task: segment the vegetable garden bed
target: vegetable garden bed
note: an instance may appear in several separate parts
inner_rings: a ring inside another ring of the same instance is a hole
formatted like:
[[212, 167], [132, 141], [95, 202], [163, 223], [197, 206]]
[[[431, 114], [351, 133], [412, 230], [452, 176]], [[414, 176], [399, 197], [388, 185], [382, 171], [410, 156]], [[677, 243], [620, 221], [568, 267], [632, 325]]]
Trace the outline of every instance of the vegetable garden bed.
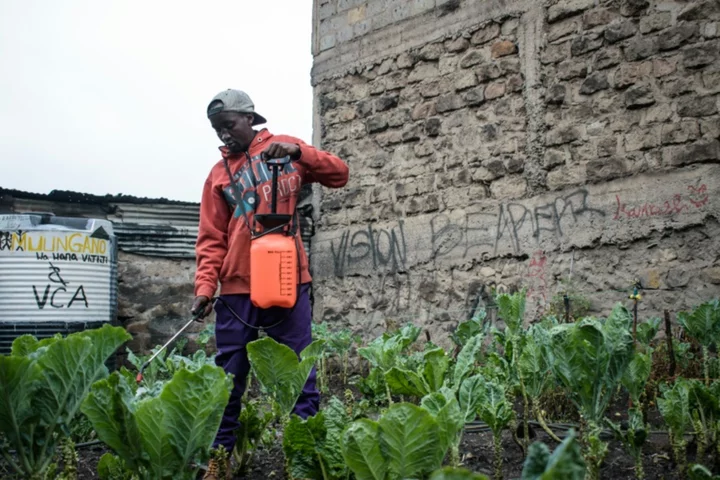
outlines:
[[[103, 363], [129, 336], [121, 328], [111, 327], [40, 341], [27, 336], [16, 340], [11, 356], [0, 356], [0, 476], [39, 479], [103, 478], [111, 480], [197, 478], [210, 458], [234, 457], [240, 478], [351, 479], [359, 480], [520, 478], [525, 479], [672, 478], [711, 479], [720, 462], [720, 364], [715, 352], [720, 338], [720, 301], [711, 301], [678, 316], [680, 335], [670, 342], [659, 338], [660, 318], [638, 322], [624, 305], [618, 304], [607, 318], [584, 318], [566, 324], [551, 316], [525, 327], [525, 292], [496, 296], [500, 322], [491, 326], [482, 315], [460, 324], [452, 335], [454, 349], [446, 351], [433, 343], [411, 324], [362, 345], [346, 331], [329, 331], [324, 324], [315, 326], [315, 342], [298, 355], [266, 337], [247, 345], [252, 372], [241, 418], [238, 446], [234, 452], [208, 450], [228, 396], [230, 380], [202, 350], [188, 357], [179, 354], [183, 345], [153, 361], [138, 386], [132, 367], [109, 373]], [[313, 365], [318, 366], [323, 402], [320, 414], [304, 420], [290, 413]], [[97, 438], [103, 443], [75, 450], [74, 443]], [[146, 359], [128, 355], [130, 363], [137, 367]]]

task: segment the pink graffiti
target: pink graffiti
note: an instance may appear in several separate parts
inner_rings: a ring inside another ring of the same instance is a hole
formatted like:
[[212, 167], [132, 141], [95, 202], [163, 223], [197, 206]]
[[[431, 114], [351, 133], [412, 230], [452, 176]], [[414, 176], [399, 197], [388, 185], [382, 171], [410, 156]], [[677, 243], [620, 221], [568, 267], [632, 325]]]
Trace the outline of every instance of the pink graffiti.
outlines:
[[637, 205], [628, 205], [616, 194], [617, 207], [613, 219], [627, 218], [631, 219], [655, 217], [668, 216], [687, 213], [689, 211], [693, 210], [693, 205], [696, 209], [702, 207], [709, 201], [709, 197], [707, 193], [707, 186], [704, 184], [697, 187], [691, 185], [687, 187], [690, 192], [685, 199], [682, 194], [675, 193], [671, 198], [660, 203], [655, 203], [647, 202]]
[[537, 288], [534, 286], [529, 287], [528, 298], [538, 300], [536, 301], [542, 300], [541, 304], [543, 305], [547, 303], [547, 281], [546, 277], [547, 269], [547, 258], [543, 251], [538, 251], [533, 254], [529, 264], [528, 275], [528, 279], [536, 279], [530, 282], [536, 284]]

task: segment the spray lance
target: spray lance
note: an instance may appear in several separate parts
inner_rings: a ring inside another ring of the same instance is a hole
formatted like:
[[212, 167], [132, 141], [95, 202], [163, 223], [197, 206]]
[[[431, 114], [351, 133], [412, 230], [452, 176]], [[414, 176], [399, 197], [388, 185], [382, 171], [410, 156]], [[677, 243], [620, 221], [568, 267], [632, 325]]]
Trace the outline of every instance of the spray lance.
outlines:
[[[146, 367], [162, 352], [180, 335], [191, 325], [196, 322], [203, 323], [201, 316], [202, 310], [199, 312], [194, 314], [190, 321], [189, 321], [179, 330], [159, 349], [146, 361], [142, 364], [136, 377], [136, 382], [139, 383], [143, 380], [143, 373]], [[215, 299], [210, 301], [214, 304]]]

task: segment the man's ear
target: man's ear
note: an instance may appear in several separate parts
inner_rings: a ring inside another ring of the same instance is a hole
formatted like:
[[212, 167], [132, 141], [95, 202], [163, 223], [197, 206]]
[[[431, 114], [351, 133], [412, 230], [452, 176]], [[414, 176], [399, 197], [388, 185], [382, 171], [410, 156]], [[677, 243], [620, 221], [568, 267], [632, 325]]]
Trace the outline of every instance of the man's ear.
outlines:
[[253, 125], [254, 119], [254, 115], [250, 114], [249, 114], [245, 116], [245, 117], [249, 127], [252, 127]]

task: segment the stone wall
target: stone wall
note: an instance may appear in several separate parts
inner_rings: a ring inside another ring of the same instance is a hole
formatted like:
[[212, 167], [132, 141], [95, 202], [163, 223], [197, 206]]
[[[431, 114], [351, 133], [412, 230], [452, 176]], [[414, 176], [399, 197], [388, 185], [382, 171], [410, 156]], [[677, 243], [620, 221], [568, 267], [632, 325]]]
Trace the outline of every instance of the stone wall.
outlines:
[[318, 190], [319, 215], [312, 250], [316, 319], [351, 325], [356, 332], [369, 336], [379, 334], [388, 322], [420, 321], [438, 339], [488, 301], [490, 289], [529, 288], [529, 319], [550, 309], [554, 297], [568, 290], [591, 300], [590, 310], [601, 314], [626, 297], [632, 281], [639, 278], [647, 290], [639, 308], [643, 315], [661, 315], [664, 308], [675, 312], [720, 294], [720, 36], [720, 1], [640, 0], [474, 1], [315, 0], [314, 71], [316, 144], [341, 155], [351, 166], [350, 184], [342, 190]]

